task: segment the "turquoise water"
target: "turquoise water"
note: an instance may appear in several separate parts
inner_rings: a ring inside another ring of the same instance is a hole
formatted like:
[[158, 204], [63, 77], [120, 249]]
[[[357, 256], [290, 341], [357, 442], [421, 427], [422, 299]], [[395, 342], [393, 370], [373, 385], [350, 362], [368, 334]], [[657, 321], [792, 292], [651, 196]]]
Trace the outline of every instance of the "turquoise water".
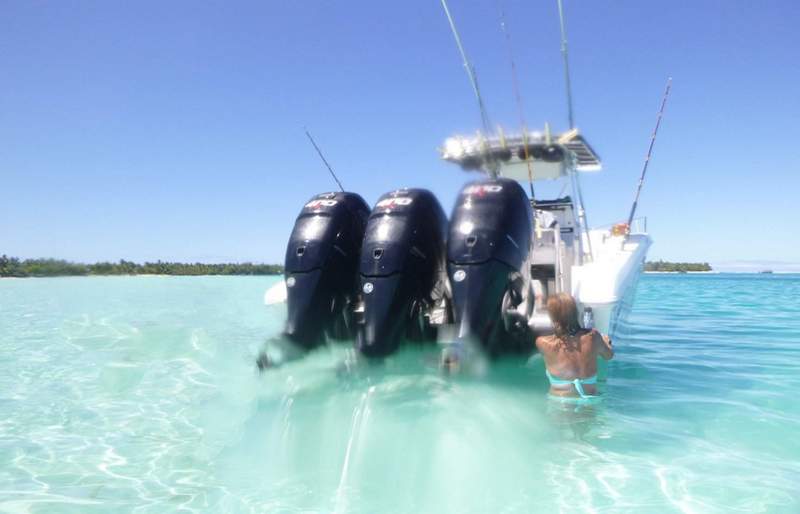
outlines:
[[280, 331], [284, 311], [262, 306], [262, 294], [274, 277], [145, 277], [0, 280], [0, 512], [52, 513], [287, 512], [800, 512], [800, 275], [647, 275], [641, 280], [633, 313], [617, 338], [617, 358], [608, 365], [602, 404], [578, 409], [548, 402], [541, 359], [499, 361], [482, 376], [443, 377], [436, 372], [434, 352], [408, 349], [381, 368], [344, 370], [337, 366], [346, 357], [346, 348], [325, 349], [263, 377], [255, 374], [253, 360], [266, 338]]

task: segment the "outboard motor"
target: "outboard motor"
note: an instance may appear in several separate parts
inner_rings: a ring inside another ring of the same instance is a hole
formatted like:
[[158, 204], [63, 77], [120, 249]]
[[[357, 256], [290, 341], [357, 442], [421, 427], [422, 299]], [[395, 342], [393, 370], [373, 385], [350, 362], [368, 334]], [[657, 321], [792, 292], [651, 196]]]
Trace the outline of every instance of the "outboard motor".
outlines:
[[461, 190], [451, 217], [447, 251], [448, 269], [452, 290], [455, 321], [459, 337], [472, 337], [479, 340], [490, 355], [518, 349], [527, 332], [524, 316], [516, 315], [514, 308], [522, 302], [524, 287], [522, 270], [530, 249], [532, 222], [531, 206], [523, 189], [515, 180], [500, 178], [469, 183]]
[[438, 201], [431, 192], [423, 189], [404, 189], [385, 194], [381, 197], [370, 215], [361, 251], [359, 270], [363, 303], [359, 310], [363, 309], [355, 344], [360, 353], [368, 357], [385, 357], [396, 351], [403, 339], [433, 339], [430, 325], [425, 316], [434, 303], [449, 295], [446, 291], [447, 286], [445, 260], [447, 219]]
[[285, 278], [287, 289], [287, 305], [288, 315], [284, 334], [291, 340], [307, 350], [324, 342], [326, 335], [336, 338], [348, 338], [353, 336], [352, 309], [358, 290], [357, 276], [359, 253], [370, 208], [359, 195], [347, 192], [317, 194], [305, 205], [297, 218], [287, 247], [285, 261]]

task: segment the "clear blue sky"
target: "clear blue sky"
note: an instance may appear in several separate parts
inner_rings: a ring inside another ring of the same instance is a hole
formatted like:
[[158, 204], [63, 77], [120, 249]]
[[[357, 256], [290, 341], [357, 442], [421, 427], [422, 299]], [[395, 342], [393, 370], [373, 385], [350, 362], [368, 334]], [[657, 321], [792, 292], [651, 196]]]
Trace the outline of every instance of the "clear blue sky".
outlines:
[[[285, 243], [297, 212], [307, 198], [334, 185], [301, 132], [304, 124], [310, 128], [347, 188], [361, 193], [371, 205], [381, 193], [404, 185], [431, 188], [449, 213], [458, 188], [471, 176], [439, 160], [436, 148], [449, 135], [477, 130], [480, 120], [439, 0], [392, 2], [36, 2], [7, 0], [0, 3], [0, 252], [23, 257], [58, 257], [76, 260], [282, 261]], [[699, 261], [763, 260], [800, 261], [795, 197], [800, 189], [799, 98], [800, 3], [732, 1], [566, 1], [577, 124], [604, 159], [605, 171], [583, 178], [590, 223], [601, 224], [626, 217], [666, 77], [674, 76], [674, 87], [640, 206], [656, 242], [650, 257]], [[529, 126], [566, 126], [555, 1], [503, 0], [514, 44]], [[496, 1], [450, 0], [450, 6], [478, 73], [492, 120], [513, 129], [517, 124], [506, 45], [499, 27]]]

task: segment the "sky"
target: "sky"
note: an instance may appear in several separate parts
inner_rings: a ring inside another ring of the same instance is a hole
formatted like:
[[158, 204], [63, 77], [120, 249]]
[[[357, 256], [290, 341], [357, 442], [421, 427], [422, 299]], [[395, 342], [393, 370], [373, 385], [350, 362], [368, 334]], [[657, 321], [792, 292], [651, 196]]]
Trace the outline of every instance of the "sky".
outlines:
[[[439, 0], [374, 1], [210, 2], [0, 1], [0, 6], [0, 252], [25, 258], [54, 257], [78, 261], [133, 260], [281, 262], [295, 217], [309, 197], [336, 187], [302, 131], [307, 125], [347, 189], [360, 193], [371, 206], [382, 193], [401, 187], [425, 187], [435, 192], [448, 213], [463, 182], [479, 178], [439, 159], [437, 149], [450, 134], [473, 134], [480, 126], [479, 112]], [[731, 265], [759, 261], [776, 268], [800, 264], [796, 206], [800, 186], [799, 95], [800, 2], [565, 0], [576, 124], [604, 161], [604, 171], [581, 177], [591, 226], [623, 220], [629, 210], [666, 79], [673, 76], [672, 90], [639, 207], [655, 242], [649, 258]], [[567, 128], [556, 0], [448, 1], [475, 70], [492, 121], [512, 132], [520, 127], [506, 42], [500, 28], [498, 4], [506, 11], [528, 127]], [[543, 195], [559, 192], [550, 184], [539, 187]]]

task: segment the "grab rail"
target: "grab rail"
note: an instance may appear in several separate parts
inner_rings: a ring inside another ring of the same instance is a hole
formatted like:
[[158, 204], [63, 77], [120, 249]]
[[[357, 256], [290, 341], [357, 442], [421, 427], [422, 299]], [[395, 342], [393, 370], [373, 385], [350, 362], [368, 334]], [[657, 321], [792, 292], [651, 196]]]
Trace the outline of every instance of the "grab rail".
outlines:
[[[634, 219], [629, 229], [629, 234], [647, 234], [647, 216], [642, 216]], [[619, 221], [596, 226], [591, 230], [611, 230], [615, 226], [621, 223], [626, 223], [623, 221]]]

